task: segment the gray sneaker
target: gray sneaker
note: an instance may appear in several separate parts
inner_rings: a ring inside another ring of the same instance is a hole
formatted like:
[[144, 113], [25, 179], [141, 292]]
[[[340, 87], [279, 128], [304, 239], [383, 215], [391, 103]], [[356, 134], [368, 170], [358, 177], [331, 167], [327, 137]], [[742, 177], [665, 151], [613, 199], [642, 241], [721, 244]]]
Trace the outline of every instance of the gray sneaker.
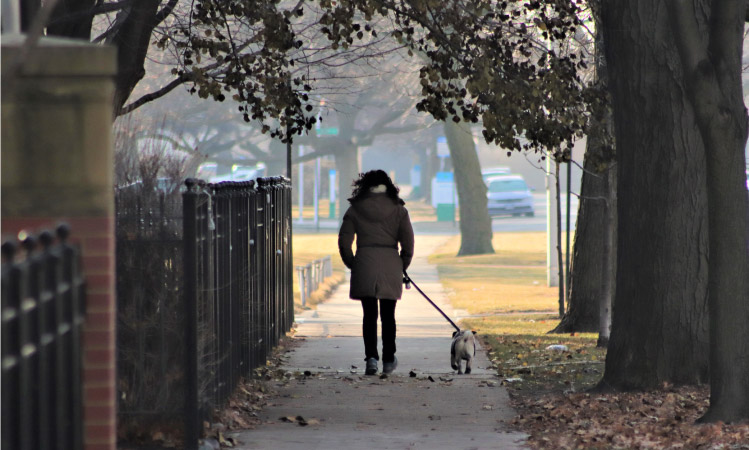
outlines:
[[374, 375], [377, 373], [378, 367], [378, 360], [373, 357], [366, 360], [366, 367], [365, 374], [368, 375]]
[[383, 373], [385, 374], [389, 374], [393, 372], [397, 367], [398, 363], [397, 357], [394, 357], [393, 361], [391, 362], [384, 362], [383, 367]]

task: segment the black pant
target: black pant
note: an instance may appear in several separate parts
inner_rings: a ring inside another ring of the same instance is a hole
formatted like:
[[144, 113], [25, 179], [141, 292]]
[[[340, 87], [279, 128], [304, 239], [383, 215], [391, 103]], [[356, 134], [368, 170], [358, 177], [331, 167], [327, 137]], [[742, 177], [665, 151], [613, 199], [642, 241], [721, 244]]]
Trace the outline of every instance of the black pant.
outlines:
[[[365, 360], [372, 358], [379, 360], [379, 356], [377, 346], [377, 329], [378, 307], [378, 299], [374, 298], [366, 298], [361, 300], [363, 311], [363, 326], [362, 328], [365, 347]], [[393, 362], [396, 350], [395, 340], [396, 336], [396, 326], [394, 314], [397, 300], [381, 299], [379, 301], [381, 323], [382, 321], [383, 362]]]

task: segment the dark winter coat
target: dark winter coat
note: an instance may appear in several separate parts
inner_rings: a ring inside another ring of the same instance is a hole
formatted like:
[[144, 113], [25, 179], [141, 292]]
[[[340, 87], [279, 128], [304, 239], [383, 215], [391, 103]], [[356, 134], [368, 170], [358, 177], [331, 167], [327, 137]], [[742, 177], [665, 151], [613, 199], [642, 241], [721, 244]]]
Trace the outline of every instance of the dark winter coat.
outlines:
[[[344, 264], [351, 270], [350, 289], [350, 298], [359, 299], [370, 297], [381, 299], [399, 299], [402, 294], [402, 286], [403, 271], [411, 264], [414, 248], [414, 235], [408, 212], [406, 208], [383, 193], [370, 193], [365, 197], [354, 202], [344, 215], [338, 238], [339, 251]], [[355, 236], [357, 246], [355, 255], [352, 248]], [[400, 243], [400, 253], [397, 247]]]

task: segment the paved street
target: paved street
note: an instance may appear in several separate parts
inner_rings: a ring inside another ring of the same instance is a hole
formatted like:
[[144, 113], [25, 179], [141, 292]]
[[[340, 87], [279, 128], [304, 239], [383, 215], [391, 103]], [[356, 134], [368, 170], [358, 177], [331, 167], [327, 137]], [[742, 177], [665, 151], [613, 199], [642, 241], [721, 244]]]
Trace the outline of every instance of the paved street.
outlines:
[[[547, 227], [546, 198], [546, 193], [534, 193], [534, 217], [520, 217], [504, 216], [494, 217], [492, 221], [492, 228], [494, 232], [539, 231], [546, 231]], [[455, 222], [441, 222], [431, 221], [429, 222], [414, 222], [414, 228], [417, 233], [428, 234], [459, 234], [459, 224]], [[295, 218], [294, 227], [295, 232], [329, 231], [337, 231], [339, 224], [337, 220], [324, 218], [319, 220], [317, 225], [310, 218], [301, 223]], [[571, 230], [575, 229], [579, 200], [573, 196], [570, 203], [571, 208], [570, 221]], [[562, 198], [562, 228], [566, 229], [566, 198]]]

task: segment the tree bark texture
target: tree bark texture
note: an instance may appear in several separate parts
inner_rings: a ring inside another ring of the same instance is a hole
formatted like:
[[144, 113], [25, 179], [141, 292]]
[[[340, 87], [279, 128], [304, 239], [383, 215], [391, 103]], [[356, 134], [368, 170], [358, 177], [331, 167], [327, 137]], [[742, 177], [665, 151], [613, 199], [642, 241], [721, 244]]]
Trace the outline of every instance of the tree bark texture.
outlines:
[[459, 201], [461, 244], [458, 255], [472, 255], [493, 253], [491, 219], [488, 213], [487, 188], [481, 176], [481, 169], [473, 138], [469, 124], [446, 121], [444, 127], [454, 169], [455, 179]]
[[93, 20], [93, 12], [96, 2], [93, 0], [58, 0], [51, 17], [47, 30], [48, 35], [61, 36], [80, 39], [90, 40]]
[[157, 13], [161, 0], [133, 0], [132, 4], [119, 12], [115, 21], [116, 32], [107, 42], [117, 47], [118, 71], [115, 79], [114, 116], [118, 116], [123, 106], [131, 94], [136, 85], [145, 75], [144, 64], [153, 31], [158, 24]]
[[616, 247], [614, 241], [616, 234], [616, 190], [615, 186], [616, 180], [616, 171], [613, 167], [604, 172], [606, 187], [606, 200], [604, 204], [604, 211], [605, 223], [603, 231], [602, 259], [602, 276], [601, 291], [598, 304], [598, 312], [599, 316], [598, 327], [599, 336], [596, 347], [607, 348], [610, 339], [615, 281], [615, 263]]
[[704, 151], [692, 110], [685, 103], [682, 78], [675, 73], [676, 55], [667, 12], [660, 2], [643, 0], [636, 2], [603, 2], [603, 25], [615, 123], [618, 175], [618, 220], [616, 290], [611, 333], [602, 388], [631, 389], [656, 388], [664, 382], [685, 383], [705, 382], [708, 378], [707, 255], [707, 197], [705, 192]]
[[673, 30], [678, 48], [685, 86], [685, 96], [695, 112], [695, 118], [705, 147], [707, 180], [709, 252], [710, 377], [711, 395], [710, 406], [702, 421], [738, 422], [749, 419], [749, 304], [749, 236], [747, 232], [747, 206], [744, 168], [746, 163], [744, 150], [747, 136], [747, 115], [743, 99], [741, 58], [746, 3], [713, 1], [709, 8], [698, 8], [691, 0], [669, 1]]

